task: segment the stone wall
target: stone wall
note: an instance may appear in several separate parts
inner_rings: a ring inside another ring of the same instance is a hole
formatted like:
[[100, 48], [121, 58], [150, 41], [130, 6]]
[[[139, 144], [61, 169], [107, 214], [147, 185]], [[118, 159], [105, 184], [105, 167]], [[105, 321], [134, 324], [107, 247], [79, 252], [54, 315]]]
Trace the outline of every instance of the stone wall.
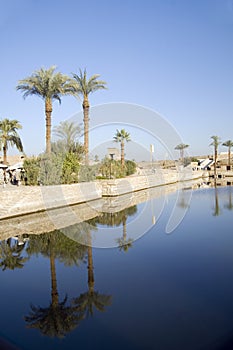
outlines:
[[197, 171], [193, 172], [187, 171], [178, 172], [174, 170], [159, 170], [152, 174], [136, 176], [131, 176], [127, 178], [97, 181], [88, 183], [82, 183], [69, 185], [49, 186], [41, 186], [37, 187], [29, 186], [14, 186], [9, 184], [5, 187], [1, 186], [0, 191], [1, 199], [0, 206], [0, 220], [6, 218], [58, 208], [63, 208], [72, 205], [91, 201], [105, 197], [112, 197], [121, 195], [159, 186], [202, 177], [202, 171]]

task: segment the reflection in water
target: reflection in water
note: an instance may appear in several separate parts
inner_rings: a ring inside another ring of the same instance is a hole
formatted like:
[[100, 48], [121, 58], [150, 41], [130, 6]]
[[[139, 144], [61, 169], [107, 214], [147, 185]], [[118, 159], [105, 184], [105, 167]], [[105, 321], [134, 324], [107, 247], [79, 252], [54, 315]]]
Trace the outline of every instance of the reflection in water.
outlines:
[[59, 302], [59, 298], [57, 286], [55, 259], [60, 259], [69, 265], [74, 264], [78, 265], [80, 260], [84, 260], [85, 247], [81, 246], [74, 242], [71, 244], [70, 240], [65, 236], [57, 231], [45, 234], [31, 237], [27, 251], [29, 256], [40, 253], [50, 259], [51, 291], [51, 301], [49, 307], [44, 307], [31, 305], [31, 311], [29, 315], [24, 318], [29, 328], [36, 328], [40, 330], [42, 334], [52, 337], [62, 338], [69, 332], [75, 328], [83, 317], [81, 313], [72, 305], [67, 305], [67, 295], [63, 300]]
[[233, 206], [232, 195], [232, 191], [230, 186], [228, 186], [228, 203], [225, 204], [224, 207], [229, 210], [233, 210]]
[[[75, 329], [84, 318], [90, 314], [93, 315], [93, 307], [100, 311], [104, 311], [106, 306], [111, 305], [111, 296], [100, 293], [94, 290], [94, 270], [92, 250], [91, 237], [90, 231], [87, 234], [88, 245], [87, 247], [70, 240], [63, 234], [57, 231], [37, 236], [35, 234], [31, 237], [27, 248], [27, 252], [29, 256], [40, 254], [49, 258], [50, 262], [51, 290], [51, 301], [49, 307], [36, 306], [32, 304], [30, 314], [24, 318], [29, 328], [38, 328], [42, 334], [51, 337], [63, 338], [68, 333]], [[71, 303], [67, 305], [68, 299], [67, 295], [61, 302], [59, 298], [57, 284], [55, 260], [57, 259], [69, 266], [75, 265], [79, 266], [80, 262], [85, 262], [86, 251], [88, 256], [88, 291], [73, 299]]]
[[134, 216], [137, 212], [137, 207], [138, 206], [134, 205], [132, 206], [124, 209], [118, 212], [109, 212], [111, 213], [106, 212], [99, 216], [89, 221], [90, 224], [94, 225], [98, 224], [105, 225], [108, 227], [120, 226], [122, 223], [122, 230], [123, 232], [122, 237], [117, 238], [116, 241], [118, 245], [119, 250], [123, 250], [123, 251], [127, 252], [130, 247], [132, 247], [133, 240], [134, 239], [130, 238], [127, 239], [127, 218], [131, 216]]
[[29, 259], [20, 255], [24, 252], [23, 251], [25, 243], [19, 245], [16, 240], [10, 238], [8, 239], [0, 242], [0, 266], [4, 272], [7, 269], [12, 270], [16, 269], [20, 269], [24, 267], [24, 263]]
[[[1, 328], [8, 336], [20, 339], [20, 349], [75, 349], [78, 343], [82, 349], [91, 349], [99, 347], [105, 341], [104, 349], [161, 349], [165, 350], [176, 349], [182, 350], [217, 349], [215, 337], [222, 340], [222, 335], [228, 335], [232, 344], [232, 337], [230, 331], [233, 326], [232, 318], [233, 268], [232, 247], [233, 241], [231, 232], [233, 203], [232, 198], [233, 190], [231, 186], [220, 189], [218, 185], [213, 188], [197, 190], [190, 204], [189, 213], [180, 228], [171, 237], [164, 234], [163, 225], [167, 219], [156, 220], [156, 226], [127, 254], [123, 255], [116, 249], [93, 249], [93, 235], [104, 229], [110, 236], [116, 228], [118, 233], [114, 237], [120, 250], [127, 251], [132, 245], [131, 239], [135, 226], [131, 225], [135, 214], [141, 211], [140, 203], [116, 212], [105, 212], [95, 218], [71, 226], [67, 232], [54, 231], [38, 235], [32, 234], [27, 237], [10, 238], [0, 241], [0, 260], [2, 283], [1, 293], [2, 298], [1, 311], [7, 316], [1, 320]], [[39, 299], [41, 290], [31, 286], [45, 274], [41, 267], [37, 267], [38, 276], [34, 272], [35, 256], [41, 261], [49, 260], [51, 291], [45, 290], [46, 299], [40, 304], [32, 302]], [[87, 275], [87, 279], [77, 292], [74, 280], [79, 272]], [[184, 190], [178, 206], [186, 207], [185, 191]], [[140, 217], [151, 221], [151, 205], [147, 215]], [[9, 326], [14, 319], [15, 328], [11, 330]], [[78, 243], [79, 239], [86, 242], [86, 246]], [[41, 341], [40, 333], [46, 336]], [[88, 345], [83, 344], [88, 338]], [[102, 311], [110, 311], [102, 315]], [[40, 331], [32, 332], [32, 328]], [[213, 238], [210, 245], [209, 237]], [[200, 326], [200, 318], [203, 322]]]
[[111, 299], [112, 299], [111, 295], [100, 294], [98, 291], [95, 291], [94, 284], [94, 273], [93, 254], [92, 249], [91, 234], [89, 230], [88, 235], [88, 245], [87, 249], [88, 255], [88, 291], [82, 294], [78, 297], [73, 299], [73, 304], [78, 312], [80, 313], [82, 317], [86, 316], [88, 317], [89, 315], [93, 316], [94, 306], [97, 310], [102, 312], [105, 311], [105, 307], [111, 305]]
[[215, 192], [215, 204], [213, 216], [219, 216], [221, 213], [219, 204], [218, 193], [218, 189], [216, 185], [215, 186], [215, 190], [214, 188]]

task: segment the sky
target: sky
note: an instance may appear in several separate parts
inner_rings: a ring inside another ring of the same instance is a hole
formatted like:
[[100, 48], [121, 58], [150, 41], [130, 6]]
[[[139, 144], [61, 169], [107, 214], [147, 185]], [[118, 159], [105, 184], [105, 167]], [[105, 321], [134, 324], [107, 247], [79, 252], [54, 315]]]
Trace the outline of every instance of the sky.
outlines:
[[[21, 91], [15, 91], [19, 80], [27, 77], [37, 70], [55, 65], [59, 72], [70, 75], [86, 68], [88, 76], [100, 73], [100, 78], [107, 82], [108, 89], [96, 92], [89, 96], [91, 105], [90, 128], [94, 117], [92, 110], [99, 106], [117, 103], [143, 107], [164, 119], [185, 144], [189, 145], [188, 151], [191, 156], [212, 154], [213, 150], [210, 146], [212, 134], [219, 136], [222, 142], [233, 138], [233, 0], [101, 0], [95, 1], [63, 0], [0, 0], [0, 48], [1, 52], [0, 79], [0, 119], [6, 118], [19, 120], [23, 128], [19, 132], [27, 155], [39, 154], [45, 150], [45, 121], [43, 100], [34, 96], [23, 99]], [[82, 106], [80, 100], [70, 96], [63, 96], [61, 106], [55, 101], [53, 106], [52, 125], [56, 125], [77, 115], [78, 122], [82, 123]], [[156, 140], [148, 136], [148, 129], [156, 130], [156, 120], [147, 120], [147, 115], [142, 112], [141, 116], [142, 126], [145, 121], [146, 129], [144, 134], [138, 132], [138, 125], [134, 121], [134, 116], [125, 114], [122, 118], [132, 125], [129, 129], [132, 141], [140, 144], [142, 148], [148, 149], [151, 142], [155, 143], [154, 157], [157, 157], [159, 130]], [[103, 141], [112, 139], [117, 126], [127, 128], [123, 124], [115, 125], [114, 116], [108, 115], [112, 129], [100, 129], [102, 133], [90, 135], [90, 148], [96, 148]], [[227, 151], [226, 147], [221, 146], [219, 151]]]

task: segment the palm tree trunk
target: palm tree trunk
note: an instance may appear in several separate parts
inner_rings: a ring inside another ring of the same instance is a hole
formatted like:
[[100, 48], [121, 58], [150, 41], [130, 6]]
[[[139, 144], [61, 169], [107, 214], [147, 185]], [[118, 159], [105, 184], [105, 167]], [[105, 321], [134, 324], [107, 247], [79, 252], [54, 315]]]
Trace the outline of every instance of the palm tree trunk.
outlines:
[[84, 151], [85, 161], [85, 165], [89, 165], [89, 128], [89, 102], [87, 97], [84, 97], [83, 104], [83, 112], [84, 120], [83, 118], [84, 124]]
[[52, 106], [52, 101], [49, 97], [45, 102], [45, 106], [46, 124], [46, 153], [51, 153], [51, 124]]
[[124, 141], [121, 141], [121, 162], [122, 168], [123, 168], [125, 164], [124, 153]]
[[216, 174], [217, 160], [217, 148], [215, 145], [214, 158], [214, 177], [216, 180]]
[[228, 166], [232, 165], [231, 164], [231, 147], [229, 147], [228, 150]]
[[183, 166], [184, 162], [184, 149], [182, 149], [184, 148], [180, 149], [180, 153], [181, 163]]
[[3, 146], [3, 164], [5, 164], [6, 166], [7, 162], [7, 148], [5, 144]]

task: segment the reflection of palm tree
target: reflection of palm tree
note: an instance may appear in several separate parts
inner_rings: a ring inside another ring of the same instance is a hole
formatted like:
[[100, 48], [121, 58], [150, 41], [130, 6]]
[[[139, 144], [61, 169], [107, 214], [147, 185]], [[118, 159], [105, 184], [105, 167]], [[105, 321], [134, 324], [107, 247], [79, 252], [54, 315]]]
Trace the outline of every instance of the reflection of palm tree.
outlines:
[[10, 238], [6, 241], [4, 241], [0, 242], [0, 257], [1, 261], [0, 262], [0, 267], [1, 265], [3, 271], [7, 269], [13, 270], [17, 268], [22, 268], [24, 267], [24, 263], [29, 259], [21, 256], [24, 246], [24, 244], [19, 246], [17, 243], [11, 244], [11, 238]]
[[185, 200], [185, 193], [186, 192], [182, 191], [182, 196], [180, 198], [178, 205], [180, 208], [185, 209], [189, 208], [189, 202], [188, 204]]
[[228, 190], [229, 198], [228, 203], [225, 205], [224, 206], [226, 209], [231, 210], [233, 209], [232, 196], [232, 191], [230, 185], [229, 188], [229, 192]]
[[88, 291], [82, 294], [77, 298], [73, 299], [73, 303], [82, 316], [86, 315], [88, 317], [89, 315], [93, 316], [94, 310], [94, 306], [97, 310], [102, 312], [105, 311], [105, 307], [111, 305], [111, 299], [112, 299], [111, 295], [100, 294], [100, 293], [94, 290], [94, 270], [93, 259], [92, 244], [91, 233], [89, 230], [87, 234], [88, 242], [88, 246], [87, 250], [88, 254]]
[[129, 248], [133, 247], [132, 246], [133, 240], [129, 238], [128, 240], [127, 237], [127, 231], [126, 229], [127, 225], [126, 224], [127, 220], [127, 216], [125, 214], [122, 219], [123, 229], [123, 235], [122, 237], [117, 239], [116, 241], [118, 244], [119, 250], [124, 250], [122, 251], [127, 252]]
[[220, 214], [220, 209], [219, 205], [218, 194], [217, 190], [216, 181], [215, 182], [215, 206], [213, 216], [219, 216]]
[[[50, 260], [51, 282], [51, 302], [49, 306], [44, 308], [43, 307], [31, 305], [31, 311], [29, 316], [24, 317], [30, 328], [37, 328], [45, 335], [53, 337], [55, 336], [60, 338], [63, 337], [77, 326], [82, 317], [75, 307], [71, 306], [66, 306], [67, 298], [66, 296], [63, 301], [59, 302], [56, 275], [55, 258], [61, 255], [64, 260], [65, 251], [67, 256], [69, 255], [69, 247], [73, 252], [75, 246], [84, 251], [82, 246], [78, 245], [76, 242], [72, 242], [72, 247], [70, 244], [70, 240], [60, 233], [55, 231], [51, 233], [41, 235], [34, 240], [37, 244], [32, 243], [28, 250], [29, 254], [39, 250], [43, 255], [48, 256]], [[73, 255], [71, 251], [72, 260], [73, 259]]]

